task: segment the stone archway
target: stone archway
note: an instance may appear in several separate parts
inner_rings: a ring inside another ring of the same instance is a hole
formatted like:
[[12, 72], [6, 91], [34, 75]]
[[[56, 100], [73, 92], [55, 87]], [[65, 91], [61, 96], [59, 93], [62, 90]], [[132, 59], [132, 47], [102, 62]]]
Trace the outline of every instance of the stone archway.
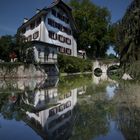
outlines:
[[102, 71], [101, 68], [95, 68], [94, 71], [95, 76], [100, 77], [102, 75]]

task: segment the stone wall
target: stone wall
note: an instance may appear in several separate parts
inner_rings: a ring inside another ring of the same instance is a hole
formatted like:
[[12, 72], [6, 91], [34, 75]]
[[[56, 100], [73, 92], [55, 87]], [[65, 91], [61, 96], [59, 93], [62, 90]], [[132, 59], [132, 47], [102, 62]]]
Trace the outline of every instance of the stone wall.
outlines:
[[2, 65], [1, 63], [0, 68], [0, 78], [30, 78], [35, 77], [33, 78], [42, 77], [46, 77], [47, 75], [44, 70], [45, 69], [43, 69], [38, 66], [32, 65], [34, 64], [22, 65], [24, 64], [18, 65], [13, 64], [7, 65]]

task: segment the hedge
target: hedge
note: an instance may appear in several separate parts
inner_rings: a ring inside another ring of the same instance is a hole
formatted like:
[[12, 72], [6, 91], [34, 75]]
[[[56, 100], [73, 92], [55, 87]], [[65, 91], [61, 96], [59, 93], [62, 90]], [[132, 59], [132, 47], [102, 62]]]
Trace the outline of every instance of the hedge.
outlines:
[[70, 73], [83, 72], [92, 71], [92, 62], [89, 60], [87, 60], [71, 56], [64, 55], [60, 54], [58, 54], [58, 65], [60, 72]]

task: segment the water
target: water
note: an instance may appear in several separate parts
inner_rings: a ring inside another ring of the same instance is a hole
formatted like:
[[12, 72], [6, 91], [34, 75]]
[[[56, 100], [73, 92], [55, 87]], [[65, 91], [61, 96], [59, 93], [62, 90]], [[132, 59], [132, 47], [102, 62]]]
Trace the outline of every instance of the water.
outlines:
[[51, 77], [46, 80], [42, 79], [36, 79], [12, 80], [0, 81], [0, 139], [5, 140], [140, 140], [140, 101], [140, 90], [139, 83], [125, 82], [123, 81], [118, 83], [118, 82], [111, 80], [107, 77], [102, 78], [89, 75], [87, 76], [61, 77], [60, 79], [57, 77]]

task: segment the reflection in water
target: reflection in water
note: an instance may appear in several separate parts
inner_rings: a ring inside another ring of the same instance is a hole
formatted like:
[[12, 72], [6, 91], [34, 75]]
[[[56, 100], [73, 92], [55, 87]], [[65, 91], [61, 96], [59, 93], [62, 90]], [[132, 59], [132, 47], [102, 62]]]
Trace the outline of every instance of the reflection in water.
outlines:
[[115, 84], [113, 83], [111, 84], [109, 84], [106, 88], [106, 93], [108, 97], [108, 99], [112, 99], [114, 96], [115, 94], [116, 96], [116, 89], [117, 89], [119, 85], [116, 83]]
[[[0, 86], [0, 138], [6, 140], [13, 139], [11, 140], [18, 139], [23, 140], [27, 139], [42, 140], [40, 139], [49, 140], [113, 140], [140, 140], [140, 121], [139, 117], [140, 113], [140, 105], [139, 101], [140, 97], [139, 92], [139, 85], [134, 84], [130, 84], [118, 83], [110, 80], [108, 81], [101, 79], [98, 85], [91, 77], [90, 75], [85, 77], [61, 77], [60, 79], [57, 77], [50, 77], [46, 80], [40, 79], [27, 80], [27, 79], [16, 81], [1, 81]], [[26, 133], [26, 136], [23, 135]]]

